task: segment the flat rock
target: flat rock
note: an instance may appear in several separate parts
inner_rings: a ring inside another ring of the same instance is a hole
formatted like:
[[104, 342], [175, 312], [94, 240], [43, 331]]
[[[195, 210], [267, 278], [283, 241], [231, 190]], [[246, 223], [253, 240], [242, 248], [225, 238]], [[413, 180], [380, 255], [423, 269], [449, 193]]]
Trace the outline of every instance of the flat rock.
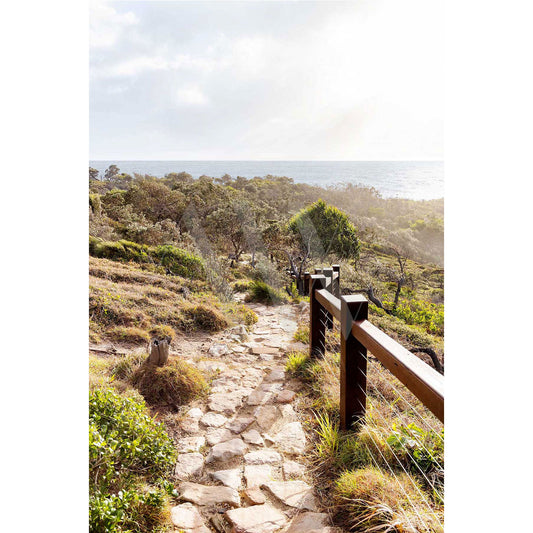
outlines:
[[205, 445], [206, 441], [205, 437], [201, 436], [195, 437], [187, 437], [179, 439], [177, 445], [177, 449], [179, 453], [183, 453], [198, 452]]
[[186, 413], [186, 417], [188, 418], [199, 419], [203, 416], [203, 411], [199, 408], [196, 407], [191, 409]]
[[267, 504], [243, 508], [230, 510], [226, 512], [226, 516], [233, 526], [235, 533], [272, 533], [285, 525], [287, 520], [284, 514]]
[[270, 373], [265, 379], [265, 381], [269, 382], [276, 381], [283, 381], [285, 378], [285, 372], [283, 368], [279, 367], [280, 368], [274, 368]]
[[228, 345], [224, 344], [220, 344], [216, 343], [212, 345], [211, 346], [208, 351], [209, 355], [213, 356], [214, 357], [219, 357], [228, 353], [229, 353]]
[[194, 476], [201, 476], [204, 465], [204, 458], [202, 454], [196, 452], [194, 453], [179, 454], [174, 474], [179, 480], [186, 480]]
[[302, 476], [305, 472], [305, 467], [301, 464], [294, 461], [289, 460], [285, 460], [283, 464], [283, 473], [286, 478], [297, 477]]
[[234, 438], [234, 434], [226, 428], [222, 428], [209, 427], [206, 432], [206, 439], [209, 446], [214, 446], [217, 444], [230, 440]]
[[304, 509], [312, 511], [316, 511], [317, 509], [312, 487], [303, 481], [297, 480], [291, 480], [289, 481], [271, 481], [265, 483], [261, 486], [267, 489], [277, 498], [286, 505], [299, 509]]
[[200, 361], [195, 363], [198, 368], [204, 371], [210, 372], [214, 372], [218, 371], [222, 372], [226, 370], [228, 366], [221, 362], [205, 361]]
[[256, 390], [247, 398], [246, 402], [248, 405], [255, 406], [260, 405], [265, 403], [269, 400], [273, 393], [263, 390]]
[[266, 503], [266, 498], [263, 492], [257, 487], [253, 487], [245, 490], [243, 494], [246, 500], [253, 505], [260, 505]]
[[257, 408], [254, 413], [257, 422], [261, 429], [265, 431], [269, 429], [277, 421], [282, 417], [280, 410], [274, 405], [262, 405]]
[[224, 485], [232, 488], [237, 490], [240, 488], [242, 480], [240, 467], [235, 469], [221, 470], [220, 471], [212, 472], [211, 475], [214, 479], [220, 481]]
[[277, 452], [272, 450], [258, 450], [247, 453], [244, 457], [245, 463], [249, 465], [258, 465], [279, 463], [282, 459], [281, 455]]
[[241, 404], [242, 402], [240, 397], [231, 392], [227, 392], [225, 393], [216, 393], [211, 395], [208, 399], [208, 406], [211, 411], [220, 412], [229, 415], [233, 414]]
[[171, 518], [173, 525], [186, 533], [210, 533], [210, 530], [205, 525], [202, 517], [195, 506], [190, 503], [184, 503], [171, 508]]
[[292, 521], [286, 533], [309, 533], [313, 531], [322, 531], [326, 527], [329, 522], [329, 516], [325, 513], [305, 512], [296, 516]]
[[296, 395], [297, 394], [293, 391], [286, 389], [287, 390], [282, 390], [276, 397], [276, 401], [280, 403], [289, 403], [293, 401]]
[[246, 482], [247, 488], [259, 487], [265, 483], [272, 481], [272, 470], [270, 465], [264, 464], [262, 465], [246, 465], [244, 468], [244, 475]]
[[282, 427], [282, 428], [274, 437], [276, 447], [283, 452], [291, 454], [303, 454], [307, 443], [306, 436], [304, 431], [300, 422], [291, 422]]
[[254, 418], [250, 417], [238, 417], [227, 424], [225, 427], [234, 433], [239, 434], [247, 428], [254, 422]]
[[246, 446], [242, 439], [238, 438], [233, 438], [235, 439], [220, 443], [212, 447], [206, 460], [207, 464], [216, 461], [227, 461], [235, 457], [242, 456], [246, 450]]
[[240, 506], [240, 497], [238, 492], [234, 489], [229, 487], [213, 486], [207, 486], [199, 484], [187, 482], [183, 482], [179, 487], [180, 493], [180, 499], [188, 501], [203, 506], [207, 506], [227, 503], [228, 504], [236, 507]]
[[257, 355], [269, 354], [273, 355], [279, 353], [279, 349], [262, 345], [263, 346], [257, 346], [253, 347], [250, 349], [250, 353]]
[[263, 446], [264, 444], [263, 438], [262, 438], [260, 433], [257, 430], [253, 429], [242, 434], [242, 437], [245, 442], [251, 444]]
[[211, 427], [218, 427], [222, 426], [227, 423], [228, 419], [219, 413], [214, 412], [210, 411], [201, 417], [200, 422], [206, 426]]

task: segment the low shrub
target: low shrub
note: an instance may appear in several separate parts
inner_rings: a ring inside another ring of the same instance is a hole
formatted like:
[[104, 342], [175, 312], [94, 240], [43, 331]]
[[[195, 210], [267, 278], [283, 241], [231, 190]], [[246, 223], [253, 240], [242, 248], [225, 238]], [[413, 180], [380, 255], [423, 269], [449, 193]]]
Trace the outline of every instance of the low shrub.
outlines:
[[133, 375], [142, 365], [146, 360], [148, 356], [144, 353], [129, 353], [114, 364], [111, 370], [111, 375], [115, 378], [119, 380], [131, 381]]
[[131, 327], [117, 326], [109, 330], [108, 334], [111, 338], [121, 342], [129, 343], [134, 344], [144, 344], [150, 340], [150, 335], [145, 331], [137, 327]]
[[186, 307], [181, 311], [185, 321], [184, 328], [188, 330], [198, 329], [206, 331], [220, 331], [226, 328], [230, 325], [226, 317], [217, 309], [204, 304], [200, 304], [195, 306]]
[[151, 246], [143, 245], [133, 242], [125, 240], [115, 241], [105, 241], [97, 237], [89, 236], [89, 252], [92, 256], [120, 261], [133, 261], [139, 263], [157, 263], [165, 267], [170, 273], [191, 279], [205, 279], [205, 268], [203, 260], [191, 253], [171, 245]]
[[299, 324], [296, 331], [293, 336], [294, 340], [305, 343], [305, 344], [309, 344], [309, 341], [310, 329], [308, 324]]
[[413, 482], [406, 474], [398, 474], [394, 476], [372, 467], [367, 467], [356, 471], [345, 471], [335, 483], [334, 494], [335, 507], [338, 519], [352, 531], [359, 532], [415, 531], [436, 532], [443, 531], [434, 513], [427, 506]]
[[165, 366], [159, 367], [152, 365], [144, 364], [136, 369], [131, 377], [131, 382], [140, 392], [148, 404], [156, 406], [168, 406], [174, 409], [189, 402], [202, 395], [209, 389], [202, 373], [193, 366], [180, 359], [171, 359]]
[[90, 487], [89, 514], [90, 532], [95, 533], [134, 530], [142, 533], [154, 531], [169, 519], [168, 485], [164, 479], [171, 474], [177, 456], [174, 444], [162, 425], [148, 415], [145, 403], [133, 398], [125, 398], [110, 389], [94, 389], [89, 395], [89, 483]]
[[269, 305], [275, 305], [288, 302], [288, 297], [280, 291], [274, 288], [262, 281], [258, 280], [253, 280], [249, 286], [246, 301], [257, 302]]
[[232, 284], [232, 288], [234, 292], [247, 292], [250, 287], [251, 281], [247, 280], [239, 280], [241, 281], [237, 281]]
[[228, 306], [227, 310], [230, 314], [234, 315], [235, 319], [238, 323], [243, 324], [247, 326], [251, 326], [258, 322], [258, 315], [252, 310], [244, 304], [237, 304], [233, 303]]
[[309, 354], [304, 352], [290, 352], [287, 356], [287, 362], [285, 368], [288, 373], [294, 376], [304, 377], [306, 373], [306, 369], [309, 363]]
[[158, 338], [170, 337], [171, 342], [175, 338], [176, 334], [175, 330], [169, 325], [158, 324], [152, 327], [149, 332], [150, 336]]

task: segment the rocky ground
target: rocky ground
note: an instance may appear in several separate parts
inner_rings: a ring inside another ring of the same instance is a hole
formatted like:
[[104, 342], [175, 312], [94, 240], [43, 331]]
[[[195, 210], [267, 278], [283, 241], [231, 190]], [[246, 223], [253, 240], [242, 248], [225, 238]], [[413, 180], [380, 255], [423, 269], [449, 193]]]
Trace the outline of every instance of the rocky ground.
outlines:
[[247, 304], [257, 313], [259, 320], [250, 333], [240, 326], [206, 341], [194, 351], [185, 343], [177, 343], [177, 354], [197, 354], [188, 360], [203, 370], [219, 373], [206, 400], [194, 402], [180, 418], [178, 441], [179, 456], [175, 471], [181, 502], [172, 508], [172, 521], [177, 531], [188, 533], [228, 532], [243, 533], [330, 533], [341, 531], [331, 526], [330, 518], [323, 510], [309, 476], [305, 460], [309, 445], [298, 410], [298, 393], [302, 384], [286, 375], [284, 370], [286, 354], [295, 349], [308, 349], [305, 345], [293, 341], [298, 313], [308, 313], [308, 304], [269, 307], [259, 304]]

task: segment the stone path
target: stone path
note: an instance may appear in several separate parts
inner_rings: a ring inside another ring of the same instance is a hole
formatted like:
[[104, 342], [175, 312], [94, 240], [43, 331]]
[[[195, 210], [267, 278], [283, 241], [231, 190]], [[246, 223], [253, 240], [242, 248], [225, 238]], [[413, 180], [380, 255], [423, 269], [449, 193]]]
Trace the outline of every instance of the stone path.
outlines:
[[180, 420], [181, 436], [178, 442], [179, 457], [175, 472], [181, 503], [172, 508], [172, 520], [176, 530], [186, 533], [230, 532], [239, 533], [332, 533], [339, 530], [330, 526], [329, 516], [322, 511], [307, 473], [304, 458], [309, 445], [295, 406], [300, 383], [287, 377], [284, 372], [286, 353], [295, 349], [306, 349], [305, 345], [292, 341], [297, 325], [297, 314], [309, 312], [306, 304], [269, 307], [258, 304], [248, 304], [260, 318], [250, 334], [242, 325], [213, 338], [188, 360], [203, 370], [219, 372], [206, 401], [193, 403]]

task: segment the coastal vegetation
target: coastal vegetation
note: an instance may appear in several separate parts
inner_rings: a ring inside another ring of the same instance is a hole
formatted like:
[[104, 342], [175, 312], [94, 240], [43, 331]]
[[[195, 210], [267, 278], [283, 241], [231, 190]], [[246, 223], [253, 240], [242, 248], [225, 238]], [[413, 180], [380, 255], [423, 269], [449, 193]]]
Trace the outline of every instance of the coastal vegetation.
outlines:
[[[186, 173], [170, 173], [163, 177], [123, 174], [114, 164], [102, 175], [89, 168], [89, 332], [92, 352], [89, 360], [90, 394], [90, 527], [92, 532], [163, 531], [170, 526], [170, 503], [175, 495], [171, 473], [176, 460], [173, 423], [169, 417], [207, 393], [216, 374], [196, 367], [183, 355], [171, 354], [165, 366], [146, 365], [150, 339], [203, 338], [235, 326], [247, 331], [257, 320], [252, 302], [273, 305], [308, 302], [298, 283], [303, 273], [335, 263], [340, 264], [342, 294], [364, 293], [369, 299], [369, 318], [373, 323], [440, 372], [444, 372], [444, 342], [443, 200], [420, 201], [382, 198], [377, 190], [350, 184], [326, 188], [294, 182], [287, 177], [192, 177]], [[374, 359], [368, 359], [369, 408], [366, 423], [355, 431], [343, 432], [339, 430], [339, 334], [337, 324], [326, 336], [326, 354], [311, 361], [306, 350], [287, 353], [286, 372], [304, 382], [301, 397], [315, 445], [314, 472], [325, 502], [334, 510], [336, 523], [353, 531], [438, 531], [443, 511], [443, 428], [427, 409]], [[302, 319], [293, 338], [300, 343], [309, 343], [309, 323]]]

